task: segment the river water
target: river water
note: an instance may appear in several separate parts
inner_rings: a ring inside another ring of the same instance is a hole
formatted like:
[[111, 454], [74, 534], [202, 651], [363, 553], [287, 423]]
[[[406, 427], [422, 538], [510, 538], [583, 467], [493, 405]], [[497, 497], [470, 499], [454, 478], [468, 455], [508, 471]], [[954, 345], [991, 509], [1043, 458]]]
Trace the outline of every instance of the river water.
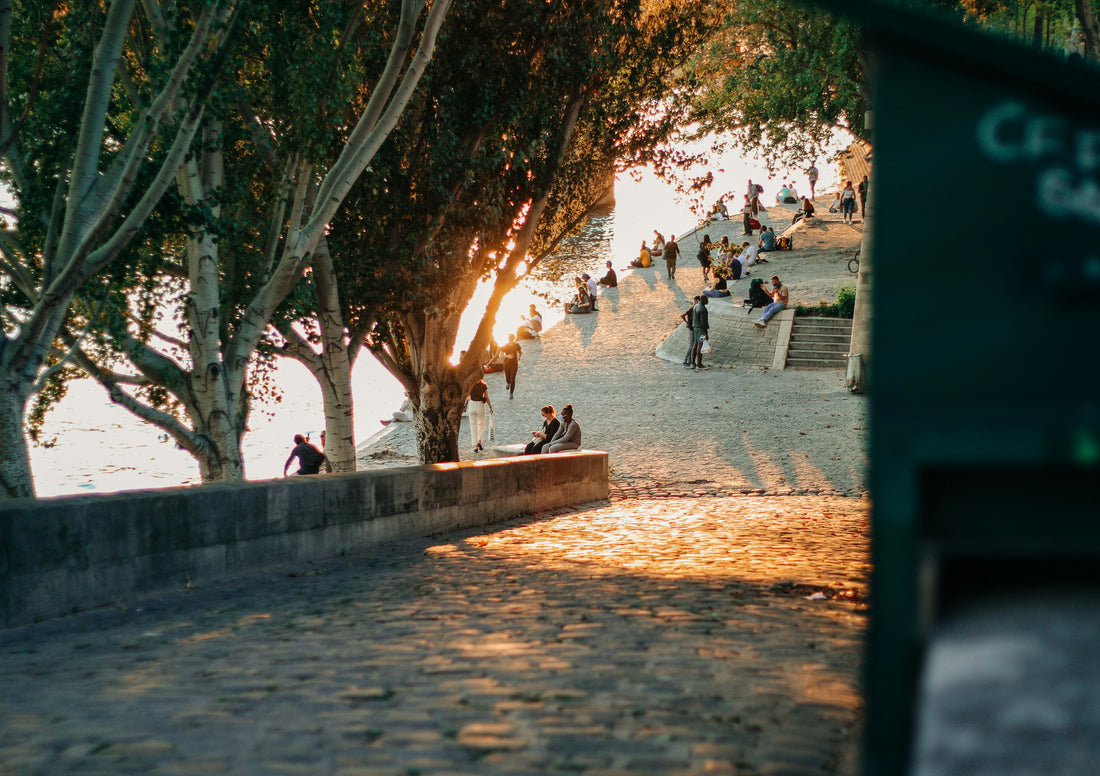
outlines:
[[[66, 397], [49, 414], [40, 445], [31, 446], [32, 469], [39, 497], [176, 486], [199, 483], [197, 463], [158, 430], [111, 403], [99, 385], [86, 380], [72, 382]], [[593, 215], [580, 230], [503, 301], [494, 332], [502, 343], [527, 315], [528, 305], [536, 303], [543, 315], [546, 329], [562, 319], [560, 301], [573, 295], [572, 278], [585, 270], [599, 278], [610, 258], [618, 270], [636, 257], [641, 240], [651, 241], [654, 228], [666, 235], [689, 231], [701, 218], [671, 184], [646, 171], [617, 178], [614, 205]], [[276, 371], [279, 399], [255, 402], [243, 444], [246, 475], [251, 480], [279, 477], [295, 433], [311, 434], [316, 441], [324, 424], [320, 389], [308, 371], [296, 362], [284, 361]], [[366, 352], [353, 371], [356, 442], [360, 443], [382, 430], [381, 419], [388, 419], [404, 398], [400, 384]], [[764, 201], [770, 201], [782, 180], [794, 180], [800, 191], [809, 192], [804, 172], [787, 171], [782, 178], [770, 179], [761, 162], [729, 153], [711, 160], [715, 179], [704, 200], [709, 204], [725, 193], [731, 211], [738, 211], [748, 178], [765, 186]], [[459, 350], [470, 340], [483, 311], [489, 288], [485, 285], [472, 300], [458, 336]], [[836, 167], [820, 162], [819, 192], [829, 191], [837, 183]]]

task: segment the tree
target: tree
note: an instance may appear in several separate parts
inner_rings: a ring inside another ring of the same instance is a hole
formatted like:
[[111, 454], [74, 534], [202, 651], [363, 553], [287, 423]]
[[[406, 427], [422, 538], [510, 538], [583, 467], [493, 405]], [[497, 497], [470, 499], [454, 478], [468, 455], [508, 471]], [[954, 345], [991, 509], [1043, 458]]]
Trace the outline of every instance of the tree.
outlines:
[[[201, 142], [178, 170], [179, 199], [191, 221], [181, 257], [155, 266], [156, 278], [179, 288], [185, 339], [168, 335], [131, 318], [131, 299], [114, 304], [115, 324], [96, 340], [97, 347], [80, 350], [80, 365], [107, 388], [112, 399], [165, 432], [197, 459], [203, 482], [242, 480], [244, 473], [240, 444], [249, 416], [249, 375], [256, 366], [257, 350], [276, 312], [323, 250], [324, 232], [352, 186], [396, 124], [428, 64], [450, 0], [402, 0], [396, 33], [386, 37], [371, 25], [384, 17], [366, 15], [381, 8], [348, 3], [317, 8], [277, 3], [248, 27], [237, 64], [235, 88], [222, 91], [217, 112], [205, 125]], [[146, 394], [127, 389], [135, 373]], [[127, 371], [112, 369], [123, 358]]]
[[[373, 160], [374, 175], [354, 189], [330, 234], [334, 273], [314, 273], [312, 281], [329, 285], [329, 298], [343, 298], [339, 346], [356, 353], [364, 342], [409, 392], [421, 462], [457, 461], [458, 431], [464, 400], [479, 374], [498, 306], [505, 295], [606, 192], [617, 166], [642, 159], [678, 123], [661, 109], [673, 71], [693, 47], [708, 16], [701, 3], [649, 4], [623, 2], [538, 4], [518, 1], [509, 3], [465, 4], [450, 22], [437, 51], [438, 62], [386, 148]], [[459, 365], [450, 364], [460, 317], [481, 280], [490, 278], [495, 286], [477, 332]]]
[[760, 150], [769, 164], [795, 164], [816, 158], [837, 129], [863, 142], [870, 140], [864, 119], [870, 100], [865, 86], [866, 44], [861, 28], [816, 8], [783, 0], [742, 0], [730, 8], [721, 30], [708, 40], [690, 65], [694, 88], [681, 95], [692, 103], [698, 137], [732, 132], [738, 146]]
[[[233, 0], [172, 4], [165, 10], [153, 2], [143, 3], [144, 17], [136, 12], [134, 0], [117, 0], [109, 4], [30, 4], [17, 13], [14, 3], [0, 3], [0, 172], [16, 203], [0, 241], [3, 336], [0, 345], [0, 497], [34, 496], [23, 423], [28, 401], [50, 375], [62, 368], [68, 355], [57, 353], [58, 334], [71, 315], [74, 299], [95, 284], [97, 276], [128, 247], [171, 184], [203, 120], [205, 104], [226, 54], [237, 6]], [[137, 53], [133, 43], [145, 25], [164, 25], [172, 31], [164, 47], [144, 52], [143, 70], [130, 72]], [[78, 328], [92, 322], [79, 316], [69, 322]]]

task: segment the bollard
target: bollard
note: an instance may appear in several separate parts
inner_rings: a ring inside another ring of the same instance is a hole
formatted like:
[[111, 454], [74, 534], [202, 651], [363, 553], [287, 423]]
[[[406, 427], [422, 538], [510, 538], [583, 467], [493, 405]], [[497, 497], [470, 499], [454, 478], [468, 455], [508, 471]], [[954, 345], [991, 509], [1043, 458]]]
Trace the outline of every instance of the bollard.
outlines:
[[865, 378], [862, 354], [854, 353], [844, 354], [847, 361], [845, 384], [846, 389], [851, 393], [856, 394], [863, 394], [865, 390]]

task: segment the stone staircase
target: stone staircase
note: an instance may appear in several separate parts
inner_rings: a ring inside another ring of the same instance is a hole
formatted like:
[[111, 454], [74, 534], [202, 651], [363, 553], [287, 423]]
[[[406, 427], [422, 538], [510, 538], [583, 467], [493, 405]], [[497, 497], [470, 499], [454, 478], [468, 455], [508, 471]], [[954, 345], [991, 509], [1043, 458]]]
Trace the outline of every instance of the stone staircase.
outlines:
[[786, 364], [787, 368], [826, 369], [844, 369], [846, 364], [845, 354], [849, 352], [852, 326], [852, 320], [846, 319], [815, 317], [795, 317], [788, 348]]

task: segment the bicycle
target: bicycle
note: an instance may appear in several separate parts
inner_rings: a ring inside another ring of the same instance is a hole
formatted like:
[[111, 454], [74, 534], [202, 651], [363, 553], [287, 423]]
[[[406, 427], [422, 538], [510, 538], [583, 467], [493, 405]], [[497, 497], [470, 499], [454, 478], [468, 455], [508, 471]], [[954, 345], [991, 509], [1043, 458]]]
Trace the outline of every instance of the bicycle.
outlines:
[[855, 250], [855, 256], [851, 259], [850, 259], [847, 265], [848, 270], [853, 274], [858, 274], [859, 272], [861, 250]]

